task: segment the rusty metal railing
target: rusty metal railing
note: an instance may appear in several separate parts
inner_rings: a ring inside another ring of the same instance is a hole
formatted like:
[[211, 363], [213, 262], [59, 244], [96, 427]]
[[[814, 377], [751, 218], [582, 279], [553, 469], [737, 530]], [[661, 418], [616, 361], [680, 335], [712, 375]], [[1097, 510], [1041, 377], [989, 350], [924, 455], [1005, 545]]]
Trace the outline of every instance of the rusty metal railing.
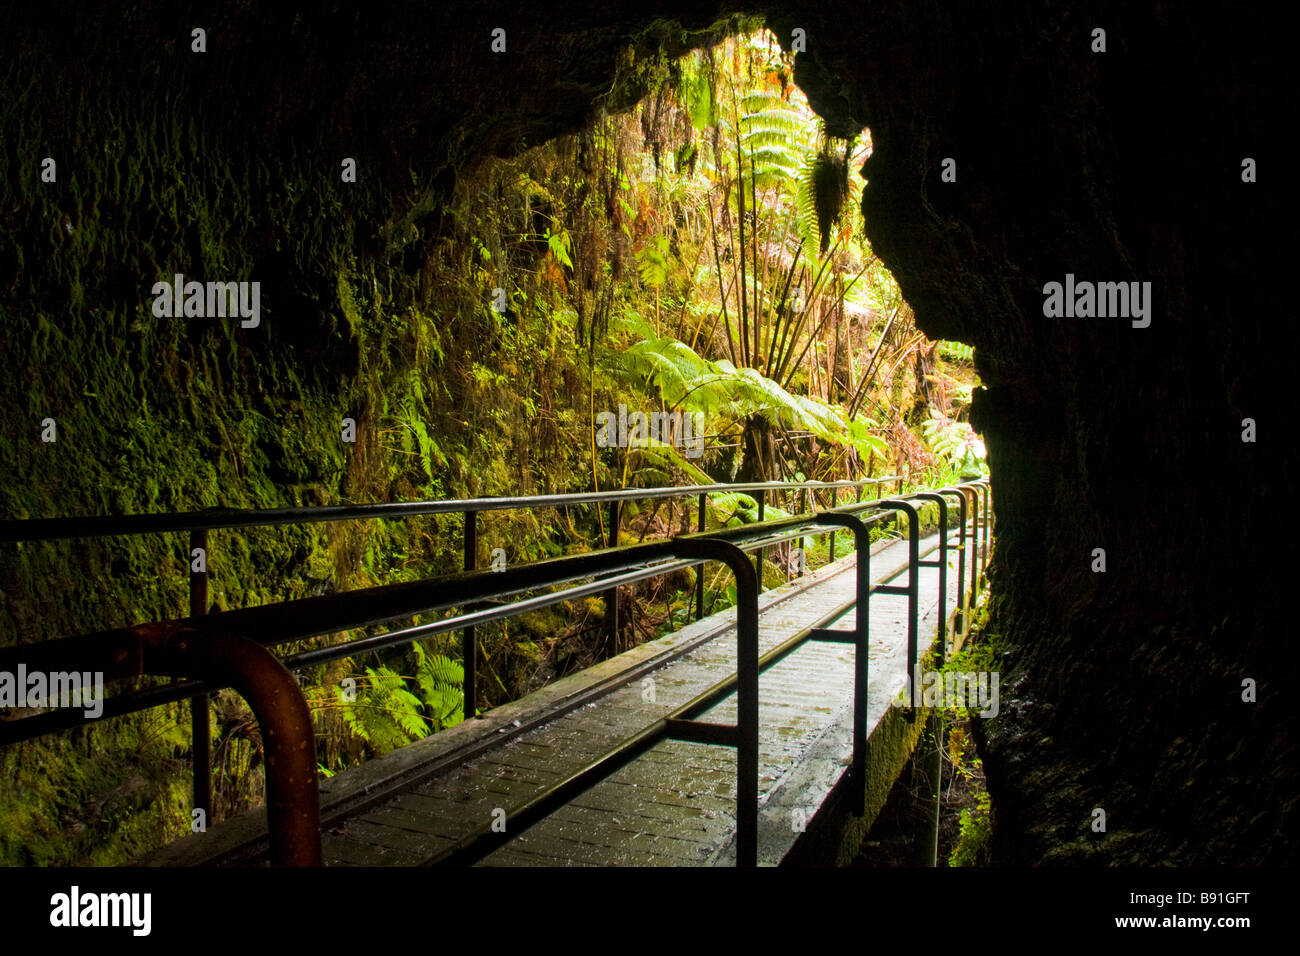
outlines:
[[[860, 559], [856, 597], [860, 622], [852, 637], [860, 662], [855, 678], [855, 723], [866, 720], [866, 608], [872, 590], [909, 596], [909, 660], [915, 663], [917, 614], [917, 511], [905, 498], [935, 497], [925, 492], [900, 498], [862, 502], [832, 511], [723, 530], [701, 531], [672, 540], [538, 562], [501, 572], [474, 572], [205, 615], [204, 577], [191, 593], [191, 617], [0, 650], [0, 667], [18, 662], [67, 666], [71, 659], [117, 678], [147, 673], [180, 678], [180, 683], [110, 698], [101, 716], [115, 716], [232, 686], [246, 697], [259, 721], [267, 748], [268, 802], [274, 863], [308, 865], [319, 862], [319, 808], [310, 717], [287, 665], [299, 667], [404, 643], [441, 631], [461, 629], [714, 559], [727, 563], [738, 577], [740, 663], [735, 680], [720, 684], [636, 738], [599, 766], [621, 765], [664, 736], [738, 747], [738, 862], [753, 863], [757, 815], [757, 675], [806, 639], [848, 640], [848, 636], [817, 627], [759, 658], [757, 650], [757, 599], [762, 548], [811, 533], [847, 526], [854, 534]], [[312, 650], [278, 662], [266, 648], [288, 642], [511, 596], [592, 576], [591, 583], [439, 621]], [[909, 585], [870, 587], [867, 523], [847, 513], [871, 508], [904, 512], [909, 522]], [[0, 724], [0, 744], [26, 739], [87, 722], [66, 709]], [[205, 527], [192, 528], [191, 548], [205, 548], [208, 527], [237, 527], [289, 521], [281, 512], [264, 522], [248, 515], [201, 512]], [[730, 729], [696, 721], [693, 717], [733, 690], [740, 694], [741, 720]], [[963, 542], [967, 494], [976, 501], [977, 484], [941, 490], [941, 583], [946, 581], [946, 511], [942, 494], [960, 494]], [[615, 500], [762, 487], [771, 490], [765, 486], [717, 486], [604, 493]], [[547, 798], [592, 785], [600, 775], [593, 766], [559, 785]], [[456, 859], [476, 856], [496, 838], [479, 835], [453, 852]], [[91, 519], [90, 534], [135, 533], [117, 530], [124, 519]], [[0, 540], [31, 540], [20, 526], [33, 523], [0, 522]], [[859, 789], [864, 779], [865, 740], [858, 741], [855, 731], [854, 772]], [[519, 823], [542, 810], [536, 801], [521, 810]], [[758, 562], [736, 561], [744, 550], [759, 550]], [[508, 507], [529, 499], [478, 499]], [[142, 516], [148, 525], [178, 516]], [[333, 513], [318, 520], [341, 520], [358, 515]], [[423, 503], [445, 512], [447, 503]], [[798, 487], [819, 489], [820, 483], [800, 483]], [[979, 538], [978, 512], [972, 534]]]
[[[854, 487], [860, 500], [863, 489], [896, 482], [901, 490], [902, 477], [888, 476], [882, 478], [834, 482], [768, 482], [619, 490], [603, 492], [334, 506], [267, 509], [211, 508], [191, 513], [0, 520], [0, 542], [45, 541], [177, 532], [190, 534], [189, 615], [194, 618], [207, 613], [209, 531], [355, 520], [391, 519], [456, 513], [463, 517], [463, 571], [477, 568], [478, 520], [480, 513], [505, 510], [525, 510], [594, 504], [608, 506], [612, 546], [617, 544], [620, 507], [624, 501], [698, 497], [698, 532], [705, 531], [708, 496], [721, 493], [757, 492], [761, 517], [768, 493], [805, 491], [806, 495]], [[200, 691], [190, 698], [193, 751], [193, 804], [211, 818], [210, 714], [208, 693]], [[467, 719], [477, 714], [477, 644], [474, 624], [467, 625], [461, 633], [463, 713]], [[607, 627], [618, 621], [618, 592], [616, 587], [605, 590]], [[181, 699], [164, 690], [141, 697], [140, 710]], [[704, 616], [703, 577], [697, 581], [696, 618]], [[67, 728], [56, 721], [46, 721], [47, 732]], [[758, 568], [761, 587], [761, 553]], [[114, 716], [131, 711], [118, 709]]]

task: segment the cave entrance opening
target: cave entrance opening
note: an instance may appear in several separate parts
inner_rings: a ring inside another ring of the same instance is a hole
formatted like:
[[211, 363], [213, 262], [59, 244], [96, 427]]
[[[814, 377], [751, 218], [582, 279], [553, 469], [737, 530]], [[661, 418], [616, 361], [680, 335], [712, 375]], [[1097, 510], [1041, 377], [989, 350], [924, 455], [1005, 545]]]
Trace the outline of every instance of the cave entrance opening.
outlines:
[[[471, 286], [491, 289], [489, 342], [525, 342], [538, 330], [569, 343], [579, 360], [564, 382], [571, 406], [575, 457], [584, 456], [594, 489], [696, 481], [838, 479], [900, 473], [923, 485], [954, 483], [963, 473], [986, 475], [983, 446], [967, 422], [971, 393], [978, 383], [969, 346], [930, 340], [916, 328], [911, 308], [866, 237], [858, 199], [866, 185], [860, 172], [873, 147], [869, 128], [848, 139], [833, 137], [794, 81], [796, 57], [765, 28], [636, 69], [645, 94], [627, 111], [600, 113], [582, 129], [507, 159], [494, 160], [458, 184], [458, 245]], [[628, 419], [657, 416], [696, 423], [688, 449], [683, 428], [650, 443], [596, 441], [625, 406]]]

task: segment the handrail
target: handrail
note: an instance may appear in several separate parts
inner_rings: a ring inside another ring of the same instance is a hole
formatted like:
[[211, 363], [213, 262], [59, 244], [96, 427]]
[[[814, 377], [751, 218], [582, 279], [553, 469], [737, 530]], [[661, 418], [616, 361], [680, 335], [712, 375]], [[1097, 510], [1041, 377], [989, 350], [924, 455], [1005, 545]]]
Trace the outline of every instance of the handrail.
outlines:
[[904, 512], [907, 516], [909, 527], [908, 541], [909, 547], [909, 567], [908, 584], [901, 586], [882, 584], [871, 588], [871, 593], [884, 593], [906, 596], [908, 600], [908, 677], [911, 686], [915, 686], [915, 669], [918, 655], [919, 597], [919, 514], [915, 506], [905, 500], [908, 495], [901, 498], [884, 499], [870, 504]]
[[992, 531], [991, 518], [992, 514], [991, 505], [991, 482], [987, 479], [981, 479], [971, 483], [975, 487], [979, 488], [983, 495], [985, 504], [983, 532], [983, 540], [980, 551], [981, 555], [981, 561], [980, 582], [981, 586], [986, 583], [986, 576], [989, 544]]
[[[38, 665], [67, 665], [70, 656], [66, 641], [74, 642], [76, 669], [102, 672], [106, 681], [141, 675], [196, 677], [236, 689], [247, 700], [259, 724], [266, 753], [267, 808], [272, 865], [317, 866], [322, 862], [319, 835], [319, 797], [312, 718], [298, 685], [289, 671], [263, 647], [241, 635], [219, 630], [201, 632], [184, 621], [136, 625], [87, 640], [70, 639], [4, 649], [0, 669], [15, 657], [32, 660], [27, 654], [15, 653], [38, 648], [43, 652], [34, 656]], [[26, 720], [3, 724], [6, 729]], [[83, 715], [78, 723], [89, 722]]]
[[0, 542], [37, 541], [153, 533], [332, 522], [346, 520], [389, 518], [502, 510], [516, 510], [736, 492], [863, 487], [904, 480], [899, 475], [880, 478], [830, 482], [765, 482], [684, 486], [514, 497], [493, 497], [352, 505], [257, 509], [235, 509], [216, 507], [194, 512], [115, 516], [109, 515], [77, 517], [10, 519], [0, 520]]
[[[962, 558], [959, 564], [959, 578], [963, 593], [977, 594], [979, 575], [978, 561], [979, 557], [980, 498], [978, 486], [970, 482], [963, 482], [953, 487], [962, 494], [961, 509], [961, 539], [963, 551]], [[971, 572], [970, 591], [966, 591], [965, 568], [965, 546], [968, 539], [971, 543], [970, 568]], [[970, 608], [961, 608], [963, 631], [969, 633]], [[971, 523], [969, 529], [966, 522], [968, 508], [971, 515]]]
[[[986, 567], [988, 556], [988, 546], [992, 530], [990, 521], [991, 511], [991, 484], [988, 479], [983, 478], [973, 481], [960, 483], [957, 487], [967, 489], [972, 497], [973, 509], [973, 533], [975, 552], [972, 557], [972, 591], [976, 592], [986, 581]], [[979, 500], [982, 495], [984, 504], [984, 516], [981, 522]], [[978, 572], [975, 566], [978, 561]]]
[[[286, 665], [298, 667], [414, 640], [428, 633], [458, 629], [711, 560], [726, 562], [737, 575], [739, 663], [737, 673], [545, 794], [547, 807], [580, 785], [582, 790], [623, 764], [664, 736], [739, 748], [737, 859], [742, 866], [756, 862], [758, 674], [807, 639], [846, 640], [856, 644], [853, 787], [864, 794], [868, 603], [871, 592], [906, 594], [909, 599], [909, 678], [914, 680], [918, 622], [919, 518], [908, 498], [938, 499], [941, 513], [941, 582], [946, 581], [946, 494], [960, 494], [964, 520], [966, 489], [950, 488], [858, 503], [829, 511], [538, 562], [502, 571], [478, 571], [204, 615], [193, 608], [189, 618], [0, 649], [0, 669], [17, 661], [67, 667], [70, 659], [109, 662], [101, 669], [118, 676], [150, 673], [191, 679], [171, 687], [118, 695], [105, 704], [103, 716], [117, 715], [225, 686], [236, 686], [252, 703], [268, 747], [291, 747], [298, 756], [267, 759], [268, 812], [271, 818], [273, 863], [319, 863], [319, 814], [310, 715]], [[859, 556], [856, 597], [858, 623], [853, 633], [810, 628], [759, 658], [757, 640], [757, 571], [742, 553], [838, 526], [853, 530]], [[304, 652], [278, 662], [265, 648], [296, 640], [525, 593], [586, 578], [591, 582], [500, 607], [481, 608], [444, 620]], [[906, 587], [870, 586], [868, 525], [887, 516], [883, 513], [865, 521], [850, 513], [875, 509], [903, 511], [909, 520], [909, 581]], [[89, 721], [64, 710], [0, 724], [0, 744], [25, 739]], [[737, 725], [702, 724], [692, 718], [735, 688], [741, 696]], [[491, 851], [495, 838], [472, 838], [454, 850], [458, 859]], [[137, 650], [149, 640], [167, 642], [170, 657], [154, 651], [147, 663]], [[536, 799], [510, 817], [517, 823], [542, 812]], [[302, 833], [315, 826], [315, 857]], [[247, 674], [263, 673], [257, 687]], [[800, 483], [798, 487], [822, 487], [822, 483]], [[707, 485], [684, 490], [694, 495]], [[628, 497], [640, 491], [614, 492]]]
[[[896, 481], [901, 491], [902, 476], [886, 476], [881, 478], [830, 482], [768, 482], [702, 485], [523, 497], [507, 497], [271, 509], [230, 509], [217, 507], [189, 513], [0, 520], [0, 543], [190, 531], [190, 556], [201, 548], [204, 560], [199, 567], [192, 566], [189, 579], [190, 616], [198, 617], [207, 611], [208, 530], [441, 514], [463, 514], [463, 570], [472, 572], [477, 566], [477, 518], [480, 511], [557, 507], [591, 503], [610, 503], [611, 543], [617, 544], [619, 506], [622, 501], [698, 496], [699, 514], [697, 531], [704, 532], [709, 494], [760, 490], [759, 517], [762, 521], [767, 490], [832, 489], [833, 500], [839, 487], [855, 487], [860, 501], [863, 487]], [[210, 814], [211, 800], [209, 699], [206, 692], [189, 683], [190, 694], [177, 695], [174, 688], [157, 690], [152, 707], [190, 697], [193, 750], [193, 804]], [[477, 714], [477, 640], [473, 622], [462, 629], [463, 713], [467, 720]], [[606, 590], [607, 625], [614, 650], [618, 616], [618, 586]], [[704, 617], [703, 576], [697, 580], [696, 618]], [[761, 576], [762, 550], [757, 564]]]
[[[284, 664], [295, 669], [401, 644], [437, 633], [508, 617], [690, 566], [694, 561], [668, 561], [669, 540], [551, 559], [499, 572], [483, 571], [379, 586], [178, 620], [199, 631], [216, 630], [237, 631], [268, 647], [487, 600], [498, 600], [540, 588], [612, 571], [625, 573], [500, 607], [485, 608], [451, 618], [303, 652], [285, 659]], [[20, 660], [39, 669], [55, 670], [68, 657], [92, 652], [97, 643], [119, 641], [131, 628], [119, 628], [45, 642], [0, 648], [0, 669], [15, 667]], [[706, 533], [709, 537], [739, 545], [752, 538], [751, 549], [802, 536], [818, 525], [814, 516], [794, 517]], [[190, 682], [179, 688], [156, 688], [115, 696], [105, 703], [103, 717], [118, 716], [192, 696], [195, 692], [221, 689], [219, 685]], [[73, 710], [63, 710], [0, 723], [0, 745], [30, 739], [85, 723]], [[128, 700], [140, 700], [138, 707], [124, 706]]]
[[[685, 711], [661, 729], [670, 735], [695, 734], [740, 747], [740, 828], [738, 838], [742, 863], [756, 853], [757, 787], [757, 577], [739, 545], [745, 542], [751, 549], [805, 535], [822, 524], [812, 515], [545, 561], [500, 572], [484, 571], [308, 598], [161, 623], [137, 625], [0, 650], [0, 669], [16, 669], [20, 662], [32, 670], [53, 670], [75, 659], [82, 670], [87, 660], [109, 680], [140, 673], [199, 677], [203, 689], [216, 689], [227, 674], [213, 666], [230, 634], [240, 647], [254, 648], [282, 672], [303, 715], [307, 707], [286, 668], [267, 653], [265, 647], [487, 599], [505, 597], [610, 571], [626, 571], [629, 579], [652, 576], [711, 557], [728, 563], [738, 575], [740, 663], [737, 679], [742, 715], [734, 733], [719, 738], [717, 728], [691, 729]], [[293, 837], [295, 821], [305, 820], [302, 767], [279, 757], [271, 742], [307, 760], [313, 795], [316, 782], [310, 718], [296, 732], [286, 727], [247, 691], [267, 743], [268, 801], [286, 792], [298, 793], [289, 810], [270, 814], [278, 835], [273, 841], [273, 860], [278, 863], [310, 863], [311, 856], [300, 850], [301, 836]], [[434, 628], [450, 629], [470, 619], [483, 620], [520, 613], [530, 606], [478, 610], [458, 619], [349, 642], [290, 658], [299, 665], [413, 640], [418, 633]], [[88, 718], [71, 709], [0, 724], [0, 743], [25, 739], [88, 722]], [[176, 634], [186, 635], [183, 655], [173, 667], [145, 666], [130, 649]], [[619, 579], [606, 578], [536, 600], [553, 603], [570, 598], [576, 591], [603, 589]], [[313, 801], [315, 825], [318, 832], [319, 804]], [[242, 689], [248, 683], [241, 676], [235, 686]], [[680, 554], [691, 560], [665, 560]]]
[[[958, 583], [959, 589], [959, 612], [965, 608], [961, 593], [963, 589], [964, 548], [966, 501], [964, 492], [957, 488], [947, 487], [931, 491], [920, 491], [913, 493], [912, 497], [936, 502], [939, 510], [940, 546], [938, 559], [931, 561], [918, 561], [919, 566], [939, 568], [939, 606], [942, 610], [939, 619], [937, 641], [936, 664], [942, 668], [946, 658], [947, 626], [947, 594], [948, 506], [944, 495], [953, 495], [958, 498], [960, 510], [959, 542], [957, 548], [959, 555]], [[963, 614], [963, 628], [966, 619]]]

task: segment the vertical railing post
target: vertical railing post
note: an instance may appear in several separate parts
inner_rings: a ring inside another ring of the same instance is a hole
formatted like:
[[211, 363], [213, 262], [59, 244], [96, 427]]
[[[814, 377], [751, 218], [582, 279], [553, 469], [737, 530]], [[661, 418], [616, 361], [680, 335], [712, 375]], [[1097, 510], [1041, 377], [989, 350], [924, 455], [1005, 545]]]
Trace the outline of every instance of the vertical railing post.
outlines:
[[[696, 599], [696, 620], [701, 619], [704, 615], [705, 573], [706, 565], [702, 563], [697, 566]], [[707, 495], [702, 493], [698, 498], [698, 522], [697, 531], [703, 533], [706, 529], [706, 519]]]
[[[879, 507], [904, 512], [908, 519], [909, 534], [908, 551], [909, 581], [905, 587], [885, 584], [875, 586], [872, 592], [905, 595], [908, 600], [908, 691], [915, 701], [916, 681], [916, 668], [918, 648], [919, 584], [919, 517], [916, 507], [907, 501], [897, 498], [879, 501]], [[908, 714], [915, 714], [910, 709]]]
[[734, 573], [737, 593], [736, 610], [737, 665], [736, 670], [736, 721], [733, 738], [737, 751], [736, 863], [738, 867], [756, 867], [758, 852], [759, 744], [759, 708], [758, 583], [753, 573], [753, 566], [745, 553], [733, 545], [714, 539], [680, 539], [674, 543], [676, 553], [684, 557], [697, 558], [725, 563]]
[[977, 484], [983, 495], [984, 501], [984, 517], [983, 540], [981, 548], [981, 559], [980, 582], [983, 587], [987, 582], [986, 574], [989, 556], [989, 547], [991, 540], [991, 485], [987, 480], [981, 479]]
[[[791, 578], [790, 571], [790, 566], [794, 554], [798, 553], [802, 556], [803, 539], [799, 538], [788, 543], [786, 547], [787, 554], [786, 569], [786, 580], [788, 584]], [[799, 489], [790, 489], [785, 501], [786, 509], [789, 514], [797, 514], [797, 501]]]
[[[835, 559], [835, 551], [836, 531], [831, 531], [829, 537], [829, 559], [828, 563], [833, 563]], [[837, 506], [838, 488], [833, 487], [831, 491], [831, 502], [830, 506], [832, 510]]]
[[[473, 624], [462, 630], [462, 656], [464, 676], [463, 694], [464, 702], [463, 714], [465, 719], [473, 719], [477, 714], [476, 685], [477, 655], [476, 630]], [[463, 566], [465, 571], [474, 571], [477, 565], [477, 511], [469, 510], [464, 513], [463, 544], [464, 561]]]
[[[798, 577], [803, 578], [808, 559], [807, 552], [805, 546], [807, 539], [806, 537], [799, 537], [799, 547], [800, 559], [798, 563]], [[803, 513], [812, 513], [814, 510], [814, 501], [811, 488], [804, 487], [801, 491], [804, 498], [804, 502], [802, 510]]]
[[981, 511], [979, 490], [975, 485], [970, 484], [972, 507], [972, 540], [973, 548], [971, 558], [971, 580], [970, 585], [972, 606], [976, 602], [979, 592], [980, 568], [980, 543], [979, 532]]
[[[618, 618], [619, 614], [618, 591], [616, 587], [605, 592], [606, 610], [607, 640], [613, 657], [619, 652], [618, 639]], [[621, 500], [614, 500], [609, 502], [608, 521], [608, 540], [610, 548], [616, 548], [619, 544], [619, 531], [621, 504]]]
[[[866, 783], [868, 686], [869, 680], [869, 605], [871, 590], [870, 557], [870, 537], [867, 525], [856, 516], [844, 514], [823, 514], [818, 518], [824, 523], [849, 528], [854, 536], [857, 554], [855, 607], [855, 627], [852, 633], [855, 652], [852, 773], [853, 788], [851, 802], [854, 815], [860, 817], [865, 814]], [[844, 632], [830, 632], [838, 636]]]
[[919, 516], [915, 507], [905, 503], [905, 507], [909, 523], [909, 546], [908, 550], [909, 568], [908, 598], [909, 604], [908, 638], [909, 656], [909, 674], [911, 678], [911, 687], [916, 688], [915, 675], [918, 653], [919, 608]]
[[[756, 550], [755, 569], [758, 582], [758, 589], [760, 593], [763, 589], [763, 553], [764, 549], [760, 547]], [[762, 523], [765, 519], [766, 488], [759, 491], [758, 506], [758, 522]]]
[[741, 570], [748, 564], [740, 554], [734, 568], [737, 591], [737, 724], [739, 728], [739, 745], [737, 749], [737, 864], [748, 867], [757, 867], [758, 806], [759, 794], [759, 671], [758, 596], [762, 589], [760, 576], [748, 587]]
[[[978, 509], [978, 493], [965, 481], [956, 486], [963, 494], [963, 503], [967, 506], [962, 509], [963, 527], [963, 548], [969, 542], [973, 541], [974, 534], [973, 529], [968, 532], [966, 520], [969, 516], [972, 520]], [[966, 629], [969, 633], [970, 615], [976, 596], [975, 581], [973, 568], [977, 561], [977, 552], [972, 548], [967, 548], [972, 569], [972, 575], [968, 585], [964, 572], [965, 562], [960, 564], [962, 592], [966, 597]]]
[[[211, 757], [210, 748], [211, 734], [209, 693], [203, 692], [190, 699], [193, 761], [193, 808], [202, 810], [205, 825], [211, 825]], [[193, 529], [190, 534], [189, 614], [192, 618], [206, 615], [208, 602], [208, 542], [206, 529]], [[196, 564], [203, 569], [196, 571]]]
[[205, 629], [200, 640], [190, 640], [196, 633], [190, 629], [161, 630], [147, 626], [130, 632], [124, 657], [134, 656], [137, 672], [203, 680], [219, 686], [230, 686], [244, 697], [257, 722], [265, 752], [266, 807], [271, 866], [321, 866], [320, 798], [316, 765], [316, 749], [311, 713], [294, 676], [264, 647], [244, 637]]
[[954, 623], [954, 641], [958, 632], [964, 641], [969, 634], [968, 624], [970, 599], [965, 584], [967, 497], [966, 490], [959, 486], [943, 490], [957, 493], [959, 509], [957, 549], [958, 553], [958, 603], [957, 616]]
[[939, 618], [938, 623], [936, 663], [941, 668], [946, 660], [947, 624], [947, 549], [947, 501], [940, 492], [914, 492], [914, 498], [936, 502], [939, 512], [939, 558], [934, 561], [918, 561], [920, 566], [937, 567], [939, 571], [938, 591], [939, 595]]

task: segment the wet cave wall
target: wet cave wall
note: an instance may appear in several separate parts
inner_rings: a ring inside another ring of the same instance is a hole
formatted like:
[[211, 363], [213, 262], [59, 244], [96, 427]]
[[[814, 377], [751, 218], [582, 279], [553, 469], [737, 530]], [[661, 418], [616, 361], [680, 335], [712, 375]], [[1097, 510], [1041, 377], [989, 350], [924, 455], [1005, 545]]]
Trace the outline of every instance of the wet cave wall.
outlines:
[[[995, 806], [994, 859], [1009, 863], [1190, 864], [1288, 862], [1298, 854], [1295, 710], [1286, 704], [1282, 573], [1267, 539], [1276, 537], [1295, 473], [1280, 441], [1243, 441], [1243, 419], [1268, 422], [1284, 372], [1279, 320], [1286, 313], [1282, 179], [1243, 183], [1243, 159], [1277, 154], [1282, 62], [1273, 15], [1252, 7], [1003, 4], [994, 13], [952, 4], [871, 4], [858, 34], [826, 27], [805, 77], [811, 101], [832, 115], [871, 126], [875, 146], [862, 202], [867, 232], [930, 335], [974, 343], [983, 382], [971, 416], [989, 446], [999, 536], [988, 631], [1000, 656], [1004, 706], [998, 719], [976, 722]], [[1080, 281], [1150, 282], [1150, 319], [1045, 317], [1044, 285], [1069, 275]], [[956, 183], [941, 181], [941, 163], [956, 159]], [[1105, 29], [1106, 52], [1093, 51], [1097, 27]], [[1247, 678], [1255, 682], [1255, 702], [1242, 699]], [[1106, 813], [1104, 833], [1093, 828], [1098, 807]]]
[[[1282, 34], [1266, 6], [1004, 3], [983, 10], [949, 2], [398, 4], [331, 2], [301, 11], [255, 3], [193, 4], [156, 1], [94, 6], [51, 3], [5, 14], [6, 124], [0, 293], [7, 364], [4, 479], [10, 516], [177, 508], [198, 488], [255, 486], [224, 505], [315, 503], [312, 494], [393, 495], [327, 448], [335, 425], [320, 409], [364, 406], [385, 378], [385, 307], [419, 299], [423, 267], [454, 179], [486, 155], [508, 155], [580, 126], [594, 108], [623, 109], [659, 78], [666, 58], [764, 20], [787, 47], [804, 30], [795, 78], [835, 133], [873, 132], [862, 203], [868, 236], [931, 336], [974, 343], [984, 384], [972, 414], [989, 447], [999, 536], [987, 633], [1000, 655], [1002, 714], [978, 727], [996, 813], [996, 863], [1291, 863], [1297, 856], [1295, 714], [1286, 702], [1281, 573], [1264, 542], [1287, 536], [1285, 493], [1294, 485], [1273, 393], [1284, 379], [1288, 304], [1283, 293]], [[267, 281], [258, 349], [235, 324], [139, 333], [148, 281], [180, 260]], [[208, 395], [176, 413], [180, 437], [127, 451], [113, 429], [48, 475], [23, 446], [47, 396], [85, 410], [86, 429], [105, 422], [93, 396], [117, 388], [134, 410], [178, 393]], [[1042, 287], [1071, 273], [1078, 281], [1151, 283], [1149, 327], [1121, 318], [1047, 318]], [[113, 363], [86, 356], [74, 379], [31, 353], [92, 328]], [[49, 596], [16, 594], [7, 578], [5, 615], [20, 639], [34, 639]], [[90, 157], [100, 156], [63, 163], [63, 192], [38, 193], [39, 156]], [[221, 416], [273, 423], [232, 442]], [[358, 159], [358, 188], [338, 186], [338, 162]], [[184, 444], [211, 443], [204, 465], [185, 465]], [[75, 606], [64, 623], [87, 627], [108, 623]], [[193, 27], [207, 29], [207, 53], [190, 51]], [[79, 206], [88, 177], [100, 188], [93, 208]], [[152, 598], [160, 609], [180, 602], [179, 586]], [[1244, 158], [1259, 162], [1259, 182], [1242, 182]], [[490, 52], [495, 27], [506, 30], [507, 53]], [[1258, 441], [1242, 441], [1243, 418], [1257, 420]], [[142, 473], [153, 494], [103, 493], [140, 486]], [[1244, 679], [1256, 681], [1256, 701], [1242, 701]], [[112, 255], [89, 240], [119, 238]], [[321, 542], [298, 548], [310, 564]]]

